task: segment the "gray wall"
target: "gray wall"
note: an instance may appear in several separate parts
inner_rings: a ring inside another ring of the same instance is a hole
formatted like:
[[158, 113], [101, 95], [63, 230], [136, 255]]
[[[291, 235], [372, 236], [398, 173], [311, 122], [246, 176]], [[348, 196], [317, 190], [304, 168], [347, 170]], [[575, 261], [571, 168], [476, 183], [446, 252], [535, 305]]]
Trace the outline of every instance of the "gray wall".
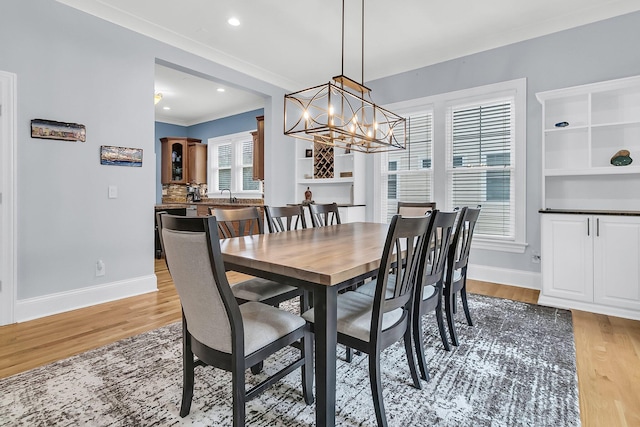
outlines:
[[[80, 291], [154, 275], [153, 207], [156, 201], [156, 165], [153, 93], [155, 63], [178, 64], [203, 76], [212, 76], [226, 83], [246, 88], [264, 96], [266, 115], [281, 107], [284, 91], [274, 86], [101, 20], [51, 0], [3, 0], [0, 15], [0, 70], [16, 73], [18, 106], [17, 117], [17, 299], [21, 300], [70, 291]], [[35, 118], [86, 124], [87, 138], [86, 143], [31, 139], [28, 124]], [[111, 145], [142, 148], [144, 152], [142, 168], [102, 166], [98, 163], [100, 145]], [[270, 176], [274, 169], [267, 165], [267, 177], [274, 187], [293, 190], [290, 170]], [[285, 139], [268, 124], [267, 148], [276, 141]], [[95, 278], [95, 263], [99, 258], [105, 261], [107, 275]], [[118, 186], [118, 199], [107, 199], [109, 185]], [[273, 148], [271, 156], [279, 156], [278, 150], [288, 151], [284, 143]], [[273, 118], [282, 122], [282, 112], [274, 111]]]
[[[367, 83], [377, 104], [386, 104], [418, 98], [520, 78], [527, 77], [527, 219], [526, 240], [530, 244], [525, 254], [514, 254], [491, 251], [474, 251], [471, 260], [475, 264], [491, 267], [540, 272], [540, 265], [531, 263], [531, 251], [540, 251], [540, 220], [538, 210], [541, 206], [541, 106], [534, 97], [536, 92], [624, 77], [640, 74], [640, 56], [637, 51], [640, 38], [640, 13], [633, 13], [592, 24], [472, 55]], [[369, 188], [368, 196], [373, 198], [373, 189]], [[434, 144], [443, 144], [444, 140], [436, 140]]]

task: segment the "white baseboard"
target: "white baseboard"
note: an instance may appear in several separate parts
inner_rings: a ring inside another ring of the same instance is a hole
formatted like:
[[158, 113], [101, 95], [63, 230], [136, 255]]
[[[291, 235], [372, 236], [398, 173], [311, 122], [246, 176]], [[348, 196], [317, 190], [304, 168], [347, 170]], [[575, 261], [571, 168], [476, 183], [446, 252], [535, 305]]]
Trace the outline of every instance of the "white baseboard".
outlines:
[[499, 268], [480, 265], [469, 264], [468, 271], [468, 278], [470, 279], [520, 287], [541, 290], [541, 273], [527, 271]]
[[21, 322], [94, 305], [142, 294], [157, 291], [157, 276], [153, 275], [145, 276], [94, 286], [38, 297], [20, 300], [16, 301], [15, 310], [15, 322]]
[[640, 313], [636, 310], [617, 307], [612, 307], [588, 302], [576, 301], [546, 296], [541, 294], [537, 304], [542, 305], [571, 310], [577, 310], [601, 314], [611, 316], [636, 320], [640, 320]]

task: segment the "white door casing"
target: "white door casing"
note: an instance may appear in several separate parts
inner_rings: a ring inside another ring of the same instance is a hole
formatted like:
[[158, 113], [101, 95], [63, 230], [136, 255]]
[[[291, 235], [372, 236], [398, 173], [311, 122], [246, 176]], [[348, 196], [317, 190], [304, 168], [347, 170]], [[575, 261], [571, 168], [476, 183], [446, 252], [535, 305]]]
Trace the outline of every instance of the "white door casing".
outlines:
[[16, 93], [17, 81], [17, 75], [0, 70], [0, 213], [0, 326], [14, 322], [14, 311], [16, 296], [16, 212], [15, 198], [16, 194], [16, 176], [15, 172], [17, 136], [17, 97]]

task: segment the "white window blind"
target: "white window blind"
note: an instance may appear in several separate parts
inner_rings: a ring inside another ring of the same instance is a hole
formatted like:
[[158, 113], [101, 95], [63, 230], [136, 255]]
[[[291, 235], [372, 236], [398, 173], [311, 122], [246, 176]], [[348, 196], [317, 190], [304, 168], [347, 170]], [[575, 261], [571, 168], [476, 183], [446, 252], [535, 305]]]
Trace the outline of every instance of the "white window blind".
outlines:
[[447, 122], [447, 153], [448, 205], [454, 207], [482, 205], [482, 209], [475, 231], [476, 235], [513, 240], [515, 236], [515, 193], [514, 189], [515, 157], [515, 121], [513, 97], [502, 99], [495, 99], [470, 105], [449, 107]]
[[381, 211], [381, 218], [389, 221], [397, 211], [397, 201], [418, 202], [433, 202], [432, 163], [433, 114], [429, 112], [416, 114], [407, 117], [408, 144], [406, 149], [383, 154], [381, 173], [382, 177], [380, 189]]

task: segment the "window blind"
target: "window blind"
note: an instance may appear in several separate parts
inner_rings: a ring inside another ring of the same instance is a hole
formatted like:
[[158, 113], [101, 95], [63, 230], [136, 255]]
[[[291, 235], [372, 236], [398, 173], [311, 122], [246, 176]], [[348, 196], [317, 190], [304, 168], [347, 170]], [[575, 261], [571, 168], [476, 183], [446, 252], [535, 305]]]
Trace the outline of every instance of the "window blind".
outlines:
[[428, 202], [433, 201], [432, 168], [432, 154], [433, 116], [431, 112], [413, 115], [407, 118], [408, 145], [406, 150], [400, 150], [386, 153], [386, 162], [383, 166], [382, 173], [382, 181], [380, 197], [381, 201], [381, 217], [389, 221], [393, 215], [397, 213], [397, 201], [422, 202]]
[[501, 238], [513, 238], [515, 234], [514, 164], [515, 146], [514, 133], [514, 100], [510, 99], [494, 100], [471, 106], [451, 107], [449, 113], [447, 142], [448, 160], [448, 188], [449, 206], [456, 207], [482, 205], [482, 210], [474, 233]]

